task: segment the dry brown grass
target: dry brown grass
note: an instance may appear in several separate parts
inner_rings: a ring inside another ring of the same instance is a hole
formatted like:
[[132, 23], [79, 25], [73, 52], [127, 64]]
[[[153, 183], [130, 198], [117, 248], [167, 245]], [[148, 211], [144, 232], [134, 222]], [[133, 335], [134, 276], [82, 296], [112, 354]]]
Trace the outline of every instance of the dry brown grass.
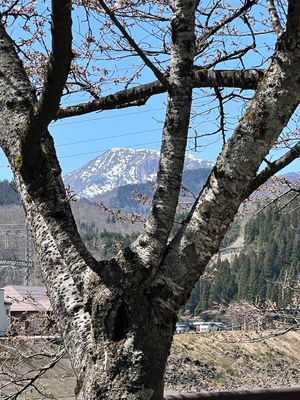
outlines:
[[[268, 337], [275, 332], [264, 332], [260, 333], [252, 332], [222, 332], [201, 335], [189, 333], [175, 336], [170, 360], [188, 357], [189, 370], [194, 363], [193, 374], [195, 381], [176, 386], [176, 379], [171, 379], [171, 387], [179, 391], [220, 390], [229, 390], [241, 388], [292, 386], [300, 383], [300, 332], [289, 332], [280, 336]], [[178, 374], [182, 374], [185, 367], [183, 363]], [[200, 373], [196, 374], [198, 369]]]
[[[260, 339], [262, 334], [236, 332], [224, 332], [200, 335], [190, 333], [175, 336], [166, 376], [166, 386], [169, 391], [181, 393], [188, 392], [198, 392], [202, 390], [230, 390], [244, 388], [252, 389], [259, 387], [294, 386], [300, 384], [300, 332], [290, 332], [281, 336], [255, 341], [254, 339]], [[64, 357], [57, 366], [47, 372], [40, 381], [39, 387], [53, 399], [63, 399], [72, 400], [75, 381], [68, 359]], [[24, 353], [47, 351], [55, 353], [57, 349], [57, 345], [32, 340], [22, 343], [20, 337], [9, 343], [4, 339], [0, 339], [0, 364], [6, 359], [6, 347], [16, 346]], [[49, 360], [42, 360], [38, 357], [18, 365], [19, 373], [41, 365]], [[20, 399], [32, 400], [46, 398], [40, 396], [35, 390], [29, 390], [26, 395], [20, 396]], [[0, 387], [9, 377], [0, 374]], [[0, 389], [1, 394], [13, 389], [13, 385], [5, 391]], [[14, 353], [12, 352], [10, 358], [15, 361]], [[263, 335], [269, 335], [271, 332], [264, 332]]]

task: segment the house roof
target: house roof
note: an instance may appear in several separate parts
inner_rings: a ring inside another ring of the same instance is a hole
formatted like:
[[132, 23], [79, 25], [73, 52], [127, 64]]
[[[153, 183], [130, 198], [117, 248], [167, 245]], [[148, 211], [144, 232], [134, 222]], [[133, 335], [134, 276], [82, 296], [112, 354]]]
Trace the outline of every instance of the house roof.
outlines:
[[35, 286], [17, 286], [4, 286], [4, 297], [6, 301], [11, 303], [10, 310], [12, 312], [45, 312], [50, 310], [51, 308], [50, 302], [45, 287]]

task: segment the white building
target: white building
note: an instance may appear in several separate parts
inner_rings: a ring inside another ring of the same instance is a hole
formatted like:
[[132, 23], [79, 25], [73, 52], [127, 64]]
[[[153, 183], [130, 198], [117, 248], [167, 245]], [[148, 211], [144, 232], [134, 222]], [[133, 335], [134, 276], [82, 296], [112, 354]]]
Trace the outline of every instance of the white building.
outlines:
[[9, 326], [10, 322], [10, 307], [11, 303], [4, 298], [4, 289], [0, 289], [0, 336], [5, 336], [5, 334]]

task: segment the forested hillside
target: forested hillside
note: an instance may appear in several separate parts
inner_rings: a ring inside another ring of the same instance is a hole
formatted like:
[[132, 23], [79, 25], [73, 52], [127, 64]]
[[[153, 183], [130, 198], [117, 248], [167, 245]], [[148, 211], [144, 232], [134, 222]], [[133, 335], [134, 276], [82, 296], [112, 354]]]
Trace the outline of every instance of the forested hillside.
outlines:
[[[97, 196], [94, 196], [93, 201], [96, 202], [103, 203], [109, 207], [116, 209], [120, 209], [125, 212], [136, 212], [145, 215], [149, 213], [149, 202], [152, 198], [154, 189], [153, 182], [147, 182], [145, 183], [130, 184], [121, 186]], [[187, 170], [184, 171], [182, 179], [182, 189], [179, 201], [185, 204], [190, 202], [191, 203], [194, 196], [198, 195], [200, 190], [201, 190], [207, 179], [211, 170], [207, 168], [199, 168], [201, 169]], [[139, 201], [139, 194], [142, 194], [144, 198], [146, 197], [149, 201], [143, 202]]]
[[269, 300], [278, 308], [286, 308], [293, 307], [298, 300], [294, 288], [297, 283], [299, 284], [300, 272], [300, 200], [297, 199], [280, 211], [270, 207], [259, 213], [246, 224], [244, 235], [245, 246], [243, 250], [230, 264], [228, 260], [223, 261], [219, 258], [215, 264], [208, 270], [206, 276], [202, 277], [195, 287], [189, 306], [192, 312], [200, 313], [211, 308], [218, 303], [226, 305], [235, 300], [245, 300], [258, 305], [263, 305]]

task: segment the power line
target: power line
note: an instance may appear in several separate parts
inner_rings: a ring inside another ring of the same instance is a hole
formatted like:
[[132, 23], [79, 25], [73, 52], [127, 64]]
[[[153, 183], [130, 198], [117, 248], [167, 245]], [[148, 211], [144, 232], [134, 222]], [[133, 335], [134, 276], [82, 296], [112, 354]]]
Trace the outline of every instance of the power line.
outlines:
[[70, 142], [61, 144], [57, 144], [56, 147], [66, 146], [71, 145], [77, 144], [90, 142], [103, 140], [107, 139], [111, 139], [120, 137], [124, 137], [134, 135], [148, 133], [152, 132], [161, 131], [161, 129], [152, 129], [148, 130], [131, 132], [125, 134], [121, 134], [109, 136], [98, 138], [96, 138], [85, 140], [73, 142]]
[[[78, 156], [100, 153], [104, 153], [103, 152], [111, 150], [111, 148], [107, 148], [109, 149], [104, 149], [96, 151], [89, 152], [83, 153], [74, 154], [70, 155], [61, 156], [57, 157], [60, 159], [65, 158], [77, 157]], [[129, 146], [122, 146], [122, 148], [128, 148], [141, 146], [155, 144], [161, 143], [161, 141], [154, 141], [156, 142], [151, 142], [139, 144], [137, 144]]]
[[156, 111], [164, 110], [165, 108], [161, 107], [163, 108], [158, 108], [149, 110], [145, 110], [128, 113], [123, 113], [125, 114], [107, 116], [94, 118], [81, 120], [82, 121], [77, 121], [62, 123], [58, 125], [56, 125], [54, 124], [58, 122], [57, 121], [51, 124], [50, 126], [53, 127], [57, 127], [82, 123], [98, 120], [108, 119], [117, 118], [125, 116], [134, 115], [138, 114], [151, 112]]
[[[111, 150], [111, 148], [108, 148], [104, 149], [100, 149], [96, 151], [81, 153], [79, 153], [75, 154], [58, 156], [59, 159], [66, 158], [76, 157], [78, 156], [101, 153]], [[142, 146], [146, 145], [157, 144], [162, 142], [160, 141], [153, 141], [155, 142], [150, 142], [137, 144], [133, 144], [129, 146], [122, 146], [122, 148], [129, 148]], [[0, 166], [1, 167], [5, 168], [5, 167], [9, 168], [11, 166]]]

